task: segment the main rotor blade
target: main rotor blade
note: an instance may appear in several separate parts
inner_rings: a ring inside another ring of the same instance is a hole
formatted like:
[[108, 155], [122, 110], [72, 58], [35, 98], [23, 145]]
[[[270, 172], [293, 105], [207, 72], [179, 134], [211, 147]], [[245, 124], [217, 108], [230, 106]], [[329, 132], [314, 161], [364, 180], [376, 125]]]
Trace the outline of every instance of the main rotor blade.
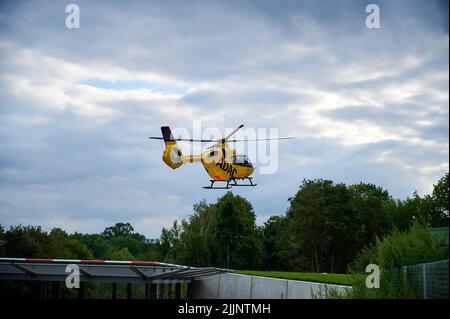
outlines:
[[281, 140], [294, 139], [294, 137], [282, 137], [278, 138], [274, 138], [258, 139], [247, 139], [231, 140], [227, 141], [228, 143], [237, 142], [255, 141], [259, 141], [276, 140]]
[[176, 141], [180, 141], [197, 142], [216, 142], [216, 140], [206, 139], [184, 139], [178, 138], [180, 139], [175, 139]]
[[[186, 139], [178, 138], [176, 139], [172, 139], [175, 141], [180, 141], [197, 142], [217, 142], [216, 140], [204, 139]], [[149, 137], [147, 138], [152, 139], [163, 140], [163, 137]]]
[[222, 140], [226, 140], [225, 141], [227, 140], [240, 129], [245, 126], [242, 124], [232, 132], [226, 137]]

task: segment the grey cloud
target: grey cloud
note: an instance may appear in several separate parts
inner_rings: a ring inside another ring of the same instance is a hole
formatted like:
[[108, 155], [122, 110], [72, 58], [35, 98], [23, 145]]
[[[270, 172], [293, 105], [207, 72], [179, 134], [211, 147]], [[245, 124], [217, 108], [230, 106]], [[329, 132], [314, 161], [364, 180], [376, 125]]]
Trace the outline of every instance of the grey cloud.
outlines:
[[[287, 198], [293, 195], [303, 178], [328, 178], [347, 183], [372, 182], [389, 189], [395, 197], [405, 197], [415, 190], [426, 192], [447, 168], [448, 152], [439, 146], [448, 146], [448, 79], [438, 75], [448, 70], [448, 19], [445, 1], [379, 1], [382, 15], [382, 29], [368, 31], [364, 26], [364, 4], [352, 1], [277, 1], [154, 1], [112, 2], [81, 1], [81, 30], [69, 30], [64, 27], [65, 3], [29, 1], [1, 3], [0, 25], [0, 216], [2, 225], [34, 221], [50, 228], [58, 216], [70, 229], [96, 231], [116, 221], [133, 221], [149, 236], [158, 236], [161, 226], [169, 226], [173, 218], [188, 217], [192, 204], [204, 198], [211, 202], [224, 193], [202, 190], [208, 178], [201, 166], [185, 166], [175, 171], [169, 170], [160, 159], [162, 148], [160, 142], [147, 140], [147, 136], [160, 134], [159, 126], [165, 124], [190, 130], [194, 119], [203, 119], [203, 125], [229, 129], [243, 123], [250, 127], [278, 127], [280, 135], [296, 135], [296, 139], [279, 145], [279, 169], [275, 175], [257, 175], [258, 188], [232, 190], [247, 197], [261, 216], [284, 212], [288, 205]], [[151, 98], [149, 94], [119, 96], [88, 92], [77, 84], [79, 70], [90, 78], [92, 69], [99, 65], [127, 71], [131, 74], [151, 74], [175, 80], [192, 90], [183, 97]], [[388, 135], [375, 142], [348, 145], [342, 131], [359, 120], [400, 136], [397, 141]], [[110, 111], [114, 115], [83, 114], [76, 106], [82, 102]], [[400, 99], [394, 92], [410, 82], [419, 88], [411, 97]], [[15, 92], [17, 83], [27, 83], [34, 91]], [[49, 97], [62, 93], [62, 103], [39, 95], [44, 88]], [[16, 59], [24, 51], [33, 53], [33, 59]], [[331, 103], [340, 103], [340, 108], [330, 111]], [[418, 137], [421, 144], [410, 140], [408, 134]], [[338, 124], [330, 134], [327, 124]], [[63, 63], [67, 78], [61, 72], [59, 62]], [[429, 121], [432, 125], [423, 125], [419, 121]], [[349, 105], [341, 101], [353, 100]]]
[[[444, 143], [448, 142], [448, 119], [444, 118], [441, 113], [434, 111], [428, 110], [426, 105], [419, 103], [411, 103], [397, 104], [393, 103], [386, 105], [382, 108], [370, 106], [354, 106], [342, 107], [329, 111], [322, 112], [323, 116], [328, 117], [334, 120], [347, 122], [361, 120], [367, 123], [371, 123], [394, 128], [400, 128], [402, 127], [415, 130], [417, 134], [426, 140], [430, 140], [439, 141]], [[430, 121], [432, 124], [421, 125], [418, 121]]]

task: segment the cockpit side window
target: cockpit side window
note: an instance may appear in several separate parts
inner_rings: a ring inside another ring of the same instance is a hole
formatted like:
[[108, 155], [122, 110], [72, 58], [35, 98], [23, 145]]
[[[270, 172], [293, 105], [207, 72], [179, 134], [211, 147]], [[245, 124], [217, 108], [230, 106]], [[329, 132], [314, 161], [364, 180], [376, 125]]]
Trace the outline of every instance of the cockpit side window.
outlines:
[[251, 163], [249, 159], [246, 155], [237, 155], [233, 157], [233, 164], [237, 165], [246, 166], [251, 166]]

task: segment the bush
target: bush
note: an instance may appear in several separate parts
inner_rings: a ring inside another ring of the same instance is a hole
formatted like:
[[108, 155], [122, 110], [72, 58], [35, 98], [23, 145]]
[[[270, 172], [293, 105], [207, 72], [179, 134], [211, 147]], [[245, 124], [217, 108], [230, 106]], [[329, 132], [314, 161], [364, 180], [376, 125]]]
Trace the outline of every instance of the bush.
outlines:
[[414, 293], [408, 281], [403, 279], [400, 272], [400, 267], [406, 265], [412, 265], [440, 260], [448, 258], [448, 247], [444, 247], [440, 244], [440, 240], [431, 234], [428, 228], [415, 221], [409, 231], [400, 231], [396, 229], [386, 236], [381, 240], [377, 238], [375, 246], [363, 250], [351, 265], [350, 272], [359, 274], [364, 273], [366, 265], [372, 263], [377, 264], [380, 268], [381, 273], [379, 289], [368, 289], [365, 284], [365, 280], [366, 276], [354, 277], [355, 281], [352, 284], [353, 288], [347, 297], [354, 298], [415, 298]]

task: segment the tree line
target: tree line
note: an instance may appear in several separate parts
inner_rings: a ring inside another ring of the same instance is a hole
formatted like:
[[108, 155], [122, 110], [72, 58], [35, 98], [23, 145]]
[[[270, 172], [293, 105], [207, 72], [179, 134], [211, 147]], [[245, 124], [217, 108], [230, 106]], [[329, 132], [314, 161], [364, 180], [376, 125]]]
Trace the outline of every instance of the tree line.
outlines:
[[229, 191], [214, 203], [202, 201], [193, 205], [193, 214], [186, 219], [175, 221], [171, 227], [162, 229], [160, 237], [156, 239], [147, 239], [144, 235], [137, 233], [129, 223], [118, 223], [97, 234], [67, 233], [57, 227], [47, 233], [37, 226], [14, 226], [6, 229], [0, 225], [0, 256], [19, 257], [130, 260], [153, 260], [195, 266], [211, 266], [238, 269], [255, 269], [313, 272], [345, 273], [358, 254], [374, 246], [378, 239], [393, 231], [407, 231], [414, 222], [431, 227], [448, 226], [449, 216], [448, 202], [449, 184], [447, 172], [434, 186], [431, 195], [420, 196], [416, 193], [404, 200], [393, 199], [387, 190], [375, 185], [364, 183], [349, 185], [321, 179], [303, 180], [295, 195], [288, 200], [290, 204], [285, 214], [272, 216], [261, 226], [257, 226], [255, 213], [250, 201]]

